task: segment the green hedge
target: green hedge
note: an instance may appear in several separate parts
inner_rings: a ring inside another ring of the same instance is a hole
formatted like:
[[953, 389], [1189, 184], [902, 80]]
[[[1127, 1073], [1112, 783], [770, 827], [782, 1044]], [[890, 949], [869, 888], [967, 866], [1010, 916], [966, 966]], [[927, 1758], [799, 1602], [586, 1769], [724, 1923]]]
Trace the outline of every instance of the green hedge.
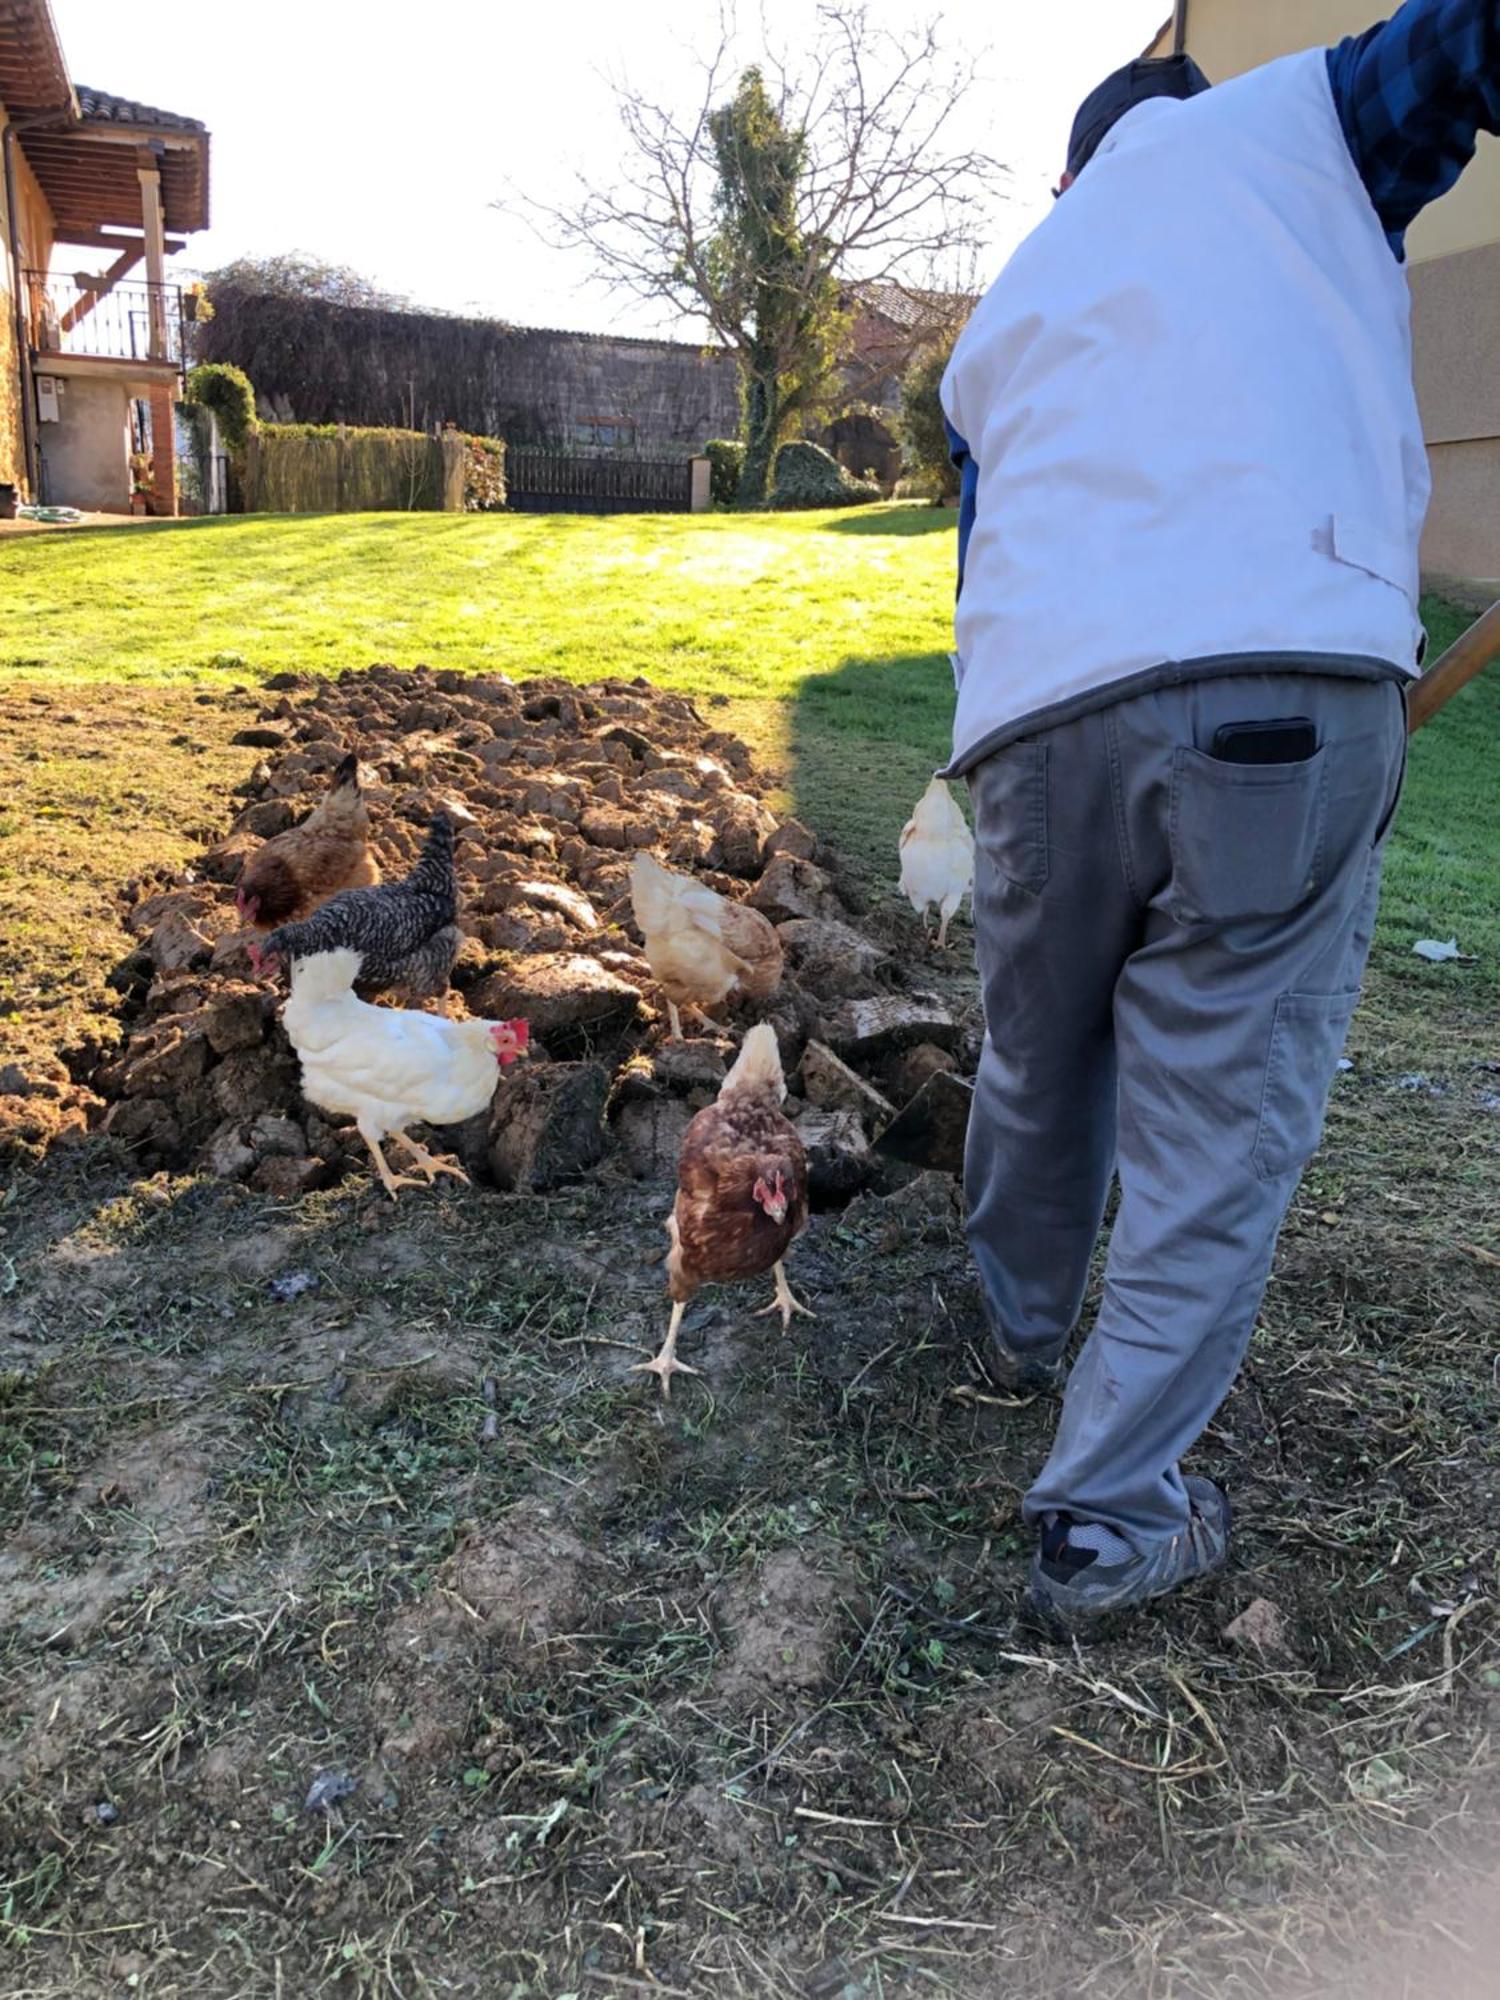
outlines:
[[203, 363], [193, 368], [187, 377], [185, 399], [188, 404], [200, 406], [213, 412], [226, 448], [231, 452], [241, 451], [249, 434], [256, 428], [256, 410], [253, 386], [243, 371], [230, 363]]
[[714, 439], [704, 445], [703, 451], [710, 463], [710, 490], [712, 503], [716, 506], [732, 506], [737, 502], [745, 451], [744, 444], [736, 440]]
[[823, 448], [808, 441], [794, 441], [783, 445], [776, 455], [771, 505], [777, 509], [818, 508], [870, 503], [882, 497], [880, 486], [873, 482], [854, 478]]
[[442, 511], [445, 504], [445, 460], [442, 440], [408, 430], [302, 424], [264, 424], [251, 435], [243, 466], [246, 512], [323, 513], [377, 511]]

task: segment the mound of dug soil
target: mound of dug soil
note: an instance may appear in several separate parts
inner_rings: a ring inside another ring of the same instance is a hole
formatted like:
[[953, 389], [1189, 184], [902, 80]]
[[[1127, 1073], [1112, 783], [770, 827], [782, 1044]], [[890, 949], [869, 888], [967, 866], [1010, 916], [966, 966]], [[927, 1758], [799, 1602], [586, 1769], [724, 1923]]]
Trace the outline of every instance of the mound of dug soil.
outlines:
[[610, 1151], [638, 1177], [671, 1172], [687, 1119], [713, 1096], [734, 1050], [726, 1040], [663, 1044], [664, 1018], [631, 916], [628, 881], [631, 854], [644, 846], [728, 897], [746, 899], [779, 927], [788, 975], [764, 1014], [776, 1027], [809, 1155], [815, 1206], [841, 1204], [877, 1177], [883, 1133], [901, 1160], [951, 1166], [968, 1094], [954, 1073], [973, 1066], [974, 1029], [857, 918], [834, 858], [804, 826], [773, 813], [744, 743], [706, 723], [690, 701], [635, 681], [592, 686], [377, 667], [330, 682], [278, 676], [274, 700], [236, 740], [259, 753], [227, 837], [184, 874], [126, 885], [122, 918], [134, 947], [117, 971], [124, 1041], [92, 1075], [96, 1121], [152, 1166], [193, 1167], [285, 1197], [334, 1182], [365, 1151], [350, 1127], [335, 1126], [300, 1099], [295, 1056], [278, 1023], [280, 991], [254, 978], [233, 889], [247, 855], [310, 811], [349, 748], [359, 752], [378, 857], [387, 880], [406, 872], [437, 809], [455, 813], [465, 943], [453, 980], [471, 1014], [530, 1020], [533, 1060], [502, 1080], [489, 1113], [444, 1136], [477, 1179], [507, 1189], [545, 1189], [588, 1172]]

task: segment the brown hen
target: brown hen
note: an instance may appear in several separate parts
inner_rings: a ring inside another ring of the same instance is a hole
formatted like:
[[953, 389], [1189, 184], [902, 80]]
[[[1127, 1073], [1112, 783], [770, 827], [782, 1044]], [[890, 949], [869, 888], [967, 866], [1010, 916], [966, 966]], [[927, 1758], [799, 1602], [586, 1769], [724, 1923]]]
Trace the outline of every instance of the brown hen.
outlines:
[[369, 816], [360, 783], [357, 753], [350, 752], [335, 769], [328, 792], [306, 820], [265, 842], [245, 863], [236, 892], [236, 906], [244, 920], [262, 933], [303, 918], [342, 890], [376, 885], [381, 879], [379, 866], [368, 844]]
[[715, 1103], [698, 1112], [688, 1127], [679, 1158], [678, 1193], [667, 1225], [671, 1246], [667, 1262], [668, 1288], [673, 1304], [668, 1334], [660, 1354], [638, 1368], [659, 1374], [664, 1397], [669, 1397], [672, 1374], [697, 1372], [676, 1360], [675, 1348], [685, 1307], [702, 1284], [774, 1273], [777, 1295], [764, 1312], [781, 1312], [785, 1332], [794, 1313], [812, 1314], [791, 1294], [782, 1259], [808, 1222], [807, 1172], [804, 1145], [780, 1109], [786, 1090], [775, 1031], [766, 1023], [752, 1027]]

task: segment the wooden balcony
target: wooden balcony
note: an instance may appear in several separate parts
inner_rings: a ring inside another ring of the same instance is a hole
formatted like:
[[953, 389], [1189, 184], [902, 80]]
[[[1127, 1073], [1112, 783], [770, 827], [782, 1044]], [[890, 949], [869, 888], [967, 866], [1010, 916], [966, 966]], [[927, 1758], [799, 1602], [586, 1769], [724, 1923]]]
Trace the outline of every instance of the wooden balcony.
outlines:
[[187, 330], [193, 321], [178, 285], [126, 282], [87, 284], [75, 279], [30, 272], [26, 274], [29, 334], [35, 368], [63, 373], [70, 362], [131, 364], [148, 374], [181, 370], [187, 357]]

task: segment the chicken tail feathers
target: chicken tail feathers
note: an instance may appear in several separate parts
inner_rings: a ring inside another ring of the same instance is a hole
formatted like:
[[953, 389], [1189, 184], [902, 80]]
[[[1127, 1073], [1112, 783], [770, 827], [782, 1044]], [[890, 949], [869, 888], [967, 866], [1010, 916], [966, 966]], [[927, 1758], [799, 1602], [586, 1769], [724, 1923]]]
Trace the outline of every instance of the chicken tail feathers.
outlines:
[[292, 971], [292, 999], [300, 1005], [315, 1005], [341, 997], [351, 989], [362, 962], [362, 955], [355, 950], [344, 947], [296, 959]]
[[441, 811], [433, 817], [421, 854], [406, 880], [405, 887], [415, 893], [432, 898], [438, 906], [442, 922], [451, 922], [457, 910], [457, 892], [455, 872], [455, 832], [453, 820]]
[[768, 1023], [758, 1023], [749, 1029], [736, 1061], [730, 1070], [719, 1093], [720, 1100], [739, 1094], [771, 1093], [778, 1104], [785, 1098], [786, 1088], [777, 1038], [774, 1030]]

